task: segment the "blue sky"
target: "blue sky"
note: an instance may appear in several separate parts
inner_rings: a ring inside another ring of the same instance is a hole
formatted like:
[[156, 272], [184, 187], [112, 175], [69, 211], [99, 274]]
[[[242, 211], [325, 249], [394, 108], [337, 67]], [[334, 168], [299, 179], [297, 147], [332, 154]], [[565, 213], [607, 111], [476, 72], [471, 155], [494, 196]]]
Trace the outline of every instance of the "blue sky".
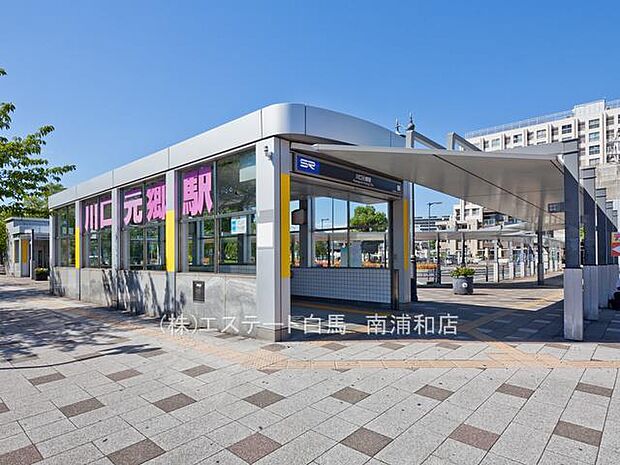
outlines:
[[[65, 178], [65, 185], [73, 184], [266, 105], [286, 101], [303, 102], [349, 113], [392, 128], [396, 117], [404, 121], [411, 110], [419, 130], [443, 143], [449, 130], [461, 132], [570, 108], [575, 104], [601, 98], [620, 98], [617, 24], [620, 17], [616, 2], [536, 1], [373, 2], [369, 1], [255, 2], [161, 1], [49, 2], [27, 1], [3, 2], [0, 32], [0, 64], [10, 75], [0, 80], [0, 100], [17, 104], [13, 130], [22, 134], [46, 123], [57, 127], [44, 153], [55, 163], [77, 163], [78, 170]], [[428, 200], [444, 200], [433, 212], [449, 213], [452, 201], [438, 193], [418, 190], [417, 211], [425, 215]]]

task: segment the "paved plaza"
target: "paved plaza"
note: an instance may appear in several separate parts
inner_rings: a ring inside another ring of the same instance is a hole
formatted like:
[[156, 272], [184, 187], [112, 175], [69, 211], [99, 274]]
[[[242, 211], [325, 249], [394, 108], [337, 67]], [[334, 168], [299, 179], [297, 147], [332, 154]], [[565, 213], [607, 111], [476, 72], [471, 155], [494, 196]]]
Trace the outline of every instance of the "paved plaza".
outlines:
[[[561, 276], [553, 277], [540, 289], [525, 281], [511, 286], [479, 286], [474, 296], [454, 296], [449, 289], [420, 289], [420, 303], [399, 310], [434, 316], [449, 313], [458, 317], [458, 335], [366, 336], [363, 310], [332, 307], [314, 302], [295, 302], [294, 323], [306, 316], [344, 311], [355, 332], [346, 336], [300, 337], [288, 342], [273, 343], [204, 330], [172, 333], [158, 321], [47, 294], [47, 284], [0, 277], [0, 465], [9, 464], [241, 464], [476, 464], [495, 465], [524, 464], [620, 464], [620, 390], [616, 387], [620, 362], [620, 312], [602, 311], [600, 320], [587, 325], [583, 344], [562, 340]], [[382, 315], [389, 311], [369, 308], [367, 313]]]

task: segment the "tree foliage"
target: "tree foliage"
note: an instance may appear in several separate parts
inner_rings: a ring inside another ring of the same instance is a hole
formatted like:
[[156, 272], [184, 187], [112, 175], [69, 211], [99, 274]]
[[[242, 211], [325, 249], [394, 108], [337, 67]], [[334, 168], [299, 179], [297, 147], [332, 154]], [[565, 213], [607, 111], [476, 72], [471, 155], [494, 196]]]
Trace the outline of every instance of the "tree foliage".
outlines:
[[359, 206], [355, 207], [353, 215], [350, 220], [350, 225], [354, 230], [369, 232], [367, 231], [382, 232], [388, 229], [388, 219], [386, 214], [376, 210], [374, 206], [369, 205], [367, 206]]
[[[47, 198], [58, 186], [63, 175], [75, 169], [75, 165], [50, 166], [49, 161], [41, 156], [42, 150], [46, 143], [45, 138], [55, 129], [50, 125], [46, 125], [31, 134], [22, 137], [16, 136], [10, 138], [0, 133], [0, 211], [15, 216], [47, 215]], [[11, 117], [16, 108], [13, 103], [0, 103], [0, 131], [8, 131], [11, 126]], [[0, 67], [0, 76], [6, 75], [5, 71]]]

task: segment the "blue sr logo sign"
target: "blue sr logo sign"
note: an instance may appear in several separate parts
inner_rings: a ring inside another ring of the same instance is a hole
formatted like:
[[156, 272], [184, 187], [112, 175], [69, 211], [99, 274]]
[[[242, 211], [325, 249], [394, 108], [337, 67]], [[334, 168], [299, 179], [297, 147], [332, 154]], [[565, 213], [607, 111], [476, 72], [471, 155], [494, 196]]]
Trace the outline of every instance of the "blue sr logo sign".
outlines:
[[305, 173], [318, 175], [320, 171], [320, 164], [318, 161], [303, 157], [298, 156], [296, 160], [297, 164], [297, 170]]

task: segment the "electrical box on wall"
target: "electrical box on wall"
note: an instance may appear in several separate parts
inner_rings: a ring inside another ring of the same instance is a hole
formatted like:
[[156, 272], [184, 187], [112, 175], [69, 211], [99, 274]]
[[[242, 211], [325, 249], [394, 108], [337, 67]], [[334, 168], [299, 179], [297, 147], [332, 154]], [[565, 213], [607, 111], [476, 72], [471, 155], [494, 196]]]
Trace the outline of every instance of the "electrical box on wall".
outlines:
[[192, 284], [192, 289], [193, 301], [196, 302], [205, 302], [205, 282], [203, 281], [193, 281]]

